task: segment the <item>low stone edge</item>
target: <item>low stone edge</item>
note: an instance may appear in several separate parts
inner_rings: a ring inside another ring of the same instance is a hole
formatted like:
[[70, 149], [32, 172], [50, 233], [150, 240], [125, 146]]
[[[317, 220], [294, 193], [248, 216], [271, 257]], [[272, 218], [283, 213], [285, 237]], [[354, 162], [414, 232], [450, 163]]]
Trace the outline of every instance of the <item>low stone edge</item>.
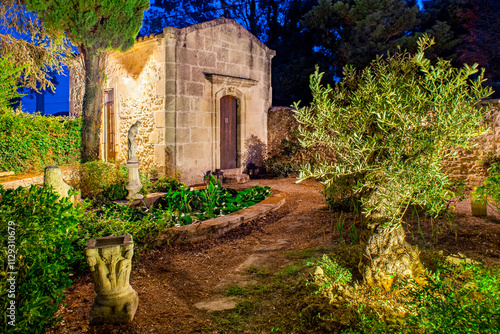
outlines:
[[243, 223], [265, 216], [269, 212], [277, 210], [285, 203], [286, 197], [285, 193], [275, 189], [271, 189], [272, 193], [264, 200], [254, 205], [226, 215], [197, 223], [189, 225], [181, 226], [170, 229], [161, 236], [161, 244], [188, 243], [199, 242], [208, 239], [218, 237], [239, 226]]

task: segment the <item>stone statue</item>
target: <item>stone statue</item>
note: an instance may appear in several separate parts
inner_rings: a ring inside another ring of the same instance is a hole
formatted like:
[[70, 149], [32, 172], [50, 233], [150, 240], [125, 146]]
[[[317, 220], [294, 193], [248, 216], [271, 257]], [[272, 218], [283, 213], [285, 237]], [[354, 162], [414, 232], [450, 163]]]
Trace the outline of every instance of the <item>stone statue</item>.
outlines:
[[95, 324], [112, 323], [116, 324], [130, 322], [133, 318], [138, 306], [138, 297], [137, 293], [130, 285], [129, 281], [132, 263], [133, 247], [132, 236], [126, 234], [118, 237], [114, 236], [92, 239], [86, 244], [86, 257], [94, 282], [94, 288], [97, 294], [90, 313], [90, 320], [91, 324]]
[[128, 158], [127, 162], [138, 162], [137, 151], [137, 143], [135, 138], [138, 132], [138, 129], [141, 124], [140, 120], [135, 122], [130, 128], [128, 132]]

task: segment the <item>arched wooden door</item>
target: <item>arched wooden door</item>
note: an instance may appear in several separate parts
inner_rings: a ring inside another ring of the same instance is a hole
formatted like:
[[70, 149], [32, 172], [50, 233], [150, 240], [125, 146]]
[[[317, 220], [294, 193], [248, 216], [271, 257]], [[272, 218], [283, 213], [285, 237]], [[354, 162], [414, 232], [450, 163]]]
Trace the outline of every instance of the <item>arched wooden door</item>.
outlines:
[[237, 167], [237, 99], [232, 96], [226, 95], [220, 99], [220, 147], [221, 169], [229, 169]]

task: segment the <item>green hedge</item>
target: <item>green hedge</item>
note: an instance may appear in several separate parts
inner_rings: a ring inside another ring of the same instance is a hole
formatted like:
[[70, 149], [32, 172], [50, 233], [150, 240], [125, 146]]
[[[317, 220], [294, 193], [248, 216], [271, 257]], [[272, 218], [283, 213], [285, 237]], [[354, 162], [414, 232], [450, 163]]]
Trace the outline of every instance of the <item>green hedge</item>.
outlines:
[[57, 195], [47, 188], [34, 186], [30, 188], [4, 189], [0, 185], [0, 320], [0, 333], [43, 333], [45, 328], [55, 321], [54, 315], [64, 298], [63, 290], [72, 284], [69, 276], [75, 261], [84, 256], [77, 246], [79, 220], [83, 215], [83, 211], [78, 207], [74, 207], [67, 198], [59, 200]]
[[46, 117], [38, 114], [34, 115], [8, 109], [0, 114], [0, 171], [14, 171], [18, 173], [41, 170], [48, 165], [64, 165], [74, 163], [78, 161], [80, 155], [81, 137], [80, 139], [81, 119], [72, 120], [60, 117]]

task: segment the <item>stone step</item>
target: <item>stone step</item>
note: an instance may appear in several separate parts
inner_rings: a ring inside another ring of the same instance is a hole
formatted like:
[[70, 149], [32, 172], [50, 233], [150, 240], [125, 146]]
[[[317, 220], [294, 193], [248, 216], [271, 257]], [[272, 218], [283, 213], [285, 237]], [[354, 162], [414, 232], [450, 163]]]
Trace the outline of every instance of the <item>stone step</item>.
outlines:
[[224, 177], [229, 176], [237, 175], [241, 175], [242, 173], [242, 168], [234, 168], [230, 169], [221, 169], [221, 170], [223, 173]]
[[241, 184], [246, 183], [250, 181], [250, 179], [249, 175], [245, 174], [233, 175], [228, 175], [224, 174], [223, 184]]

